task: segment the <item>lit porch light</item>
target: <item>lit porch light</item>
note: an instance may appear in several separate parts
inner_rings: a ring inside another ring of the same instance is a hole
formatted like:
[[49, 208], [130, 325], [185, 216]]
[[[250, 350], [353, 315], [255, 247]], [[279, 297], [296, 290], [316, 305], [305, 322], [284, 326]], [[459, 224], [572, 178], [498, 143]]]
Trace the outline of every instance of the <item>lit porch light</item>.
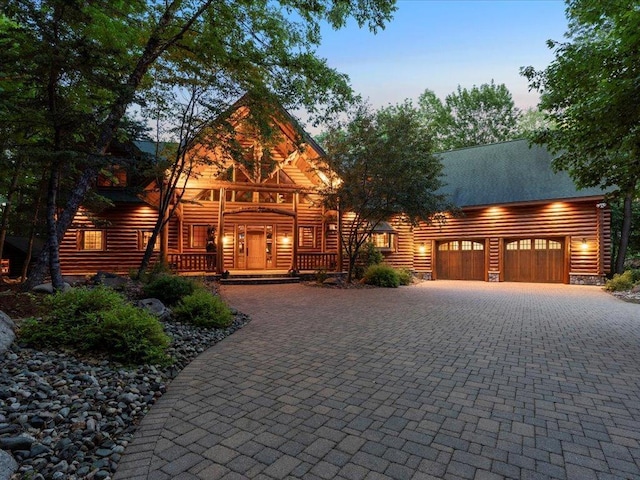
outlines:
[[581, 242], [581, 248], [583, 251], [588, 250], [588, 243], [586, 238], [583, 238]]
[[285, 233], [282, 238], [282, 243], [284, 244], [288, 244], [290, 243], [290, 239], [287, 233]]
[[426, 253], [426, 247], [425, 243], [421, 243], [423, 244], [420, 244], [418, 250], [420, 251], [418, 252], [422, 254]]

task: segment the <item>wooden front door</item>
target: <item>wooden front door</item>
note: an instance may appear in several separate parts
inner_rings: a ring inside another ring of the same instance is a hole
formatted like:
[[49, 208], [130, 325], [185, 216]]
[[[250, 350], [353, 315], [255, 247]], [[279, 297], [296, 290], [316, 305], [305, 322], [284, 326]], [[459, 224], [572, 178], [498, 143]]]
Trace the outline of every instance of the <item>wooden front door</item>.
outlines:
[[266, 252], [265, 233], [263, 232], [252, 232], [247, 232], [246, 253], [246, 269], [265, 269]]
[[504, 261], [505, 281], [535, 282], [546, 283], [562, 283], [564, 278], [564, 243], [562, 239], [553, 239], [527, 238], [505, 242]]

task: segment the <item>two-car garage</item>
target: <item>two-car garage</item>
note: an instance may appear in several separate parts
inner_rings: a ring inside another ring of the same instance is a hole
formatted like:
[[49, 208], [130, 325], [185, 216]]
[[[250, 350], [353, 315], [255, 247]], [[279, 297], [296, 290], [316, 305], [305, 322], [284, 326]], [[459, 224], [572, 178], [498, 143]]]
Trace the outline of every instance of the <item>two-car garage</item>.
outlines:
[[[564, 279], [564, 260], [565, 256], [564, 239], [560, 238], [520, 238], [503, 240], [502, 259], [503, 281], [518, 282], [562, 283]], [[484, 240], [449, 240], [437, 242], [436, 263], [436, 278], [440, 279], [461, 280], [485, 280], [488, 259]]]

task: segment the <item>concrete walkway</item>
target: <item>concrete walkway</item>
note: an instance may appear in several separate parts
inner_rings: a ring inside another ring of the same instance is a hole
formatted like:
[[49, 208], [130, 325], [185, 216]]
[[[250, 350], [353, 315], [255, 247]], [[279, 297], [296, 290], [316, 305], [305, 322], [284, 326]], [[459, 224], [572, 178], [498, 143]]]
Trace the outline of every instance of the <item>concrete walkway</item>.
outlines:
[[593, 287], [578, 286], [436, 281], [398, 289], [333, 290], [301, 285], [225, 286], [221, 292], [233, 306], [253, 317], [251, 324], [201, 355], [174, 380], [168, 391], [145, 418], [121, 461], [115, 479], [367, 479], [640, 479], [640, 305], [624, 303]]

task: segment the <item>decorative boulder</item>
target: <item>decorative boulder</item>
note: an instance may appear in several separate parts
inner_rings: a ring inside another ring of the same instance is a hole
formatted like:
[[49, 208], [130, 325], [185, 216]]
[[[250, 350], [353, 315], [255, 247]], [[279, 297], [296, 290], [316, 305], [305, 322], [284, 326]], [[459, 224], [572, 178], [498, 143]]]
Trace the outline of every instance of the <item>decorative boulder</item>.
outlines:
[[162, 321], [167, 320], [171, 315], [171, 310], [166, 307], [160, 300], [153, 298], [146, 298], [148, 299], [143, 299], [136, 302], [136, 306], [140, 308], [144, 308], [157, 318]]
[[[34, 287], [33, 287], [32, 291], [38, 293], [45, 293], [52, 294], [55, 292], [51, 283], [44, 283], [46, 284], [41, 284]], [[62, 291], [65, 292], [71, 289], [71, 285], [69, 283], [65, 282], [64, 282]]]
[[17, 463], [11, 454], [3, 450], [0, 450], [0, 480], [7, 480], [11, 478], [13, 474], [17, 471], [18, 467]]
[[15, 338], [15, 332], [14, 334], [15, 325], [11, 318], [7, 315], [4, 312], [0, 311], [0, 352], [4, 351], [11, 345]]
[[122, 288], [128, 283], [128, 279], [119, 275], [110, 272], [98, 271], [96, 275], [92, 277], [92, 281], [96, 284], [101, 284], [107, 287], [115, 289]]

